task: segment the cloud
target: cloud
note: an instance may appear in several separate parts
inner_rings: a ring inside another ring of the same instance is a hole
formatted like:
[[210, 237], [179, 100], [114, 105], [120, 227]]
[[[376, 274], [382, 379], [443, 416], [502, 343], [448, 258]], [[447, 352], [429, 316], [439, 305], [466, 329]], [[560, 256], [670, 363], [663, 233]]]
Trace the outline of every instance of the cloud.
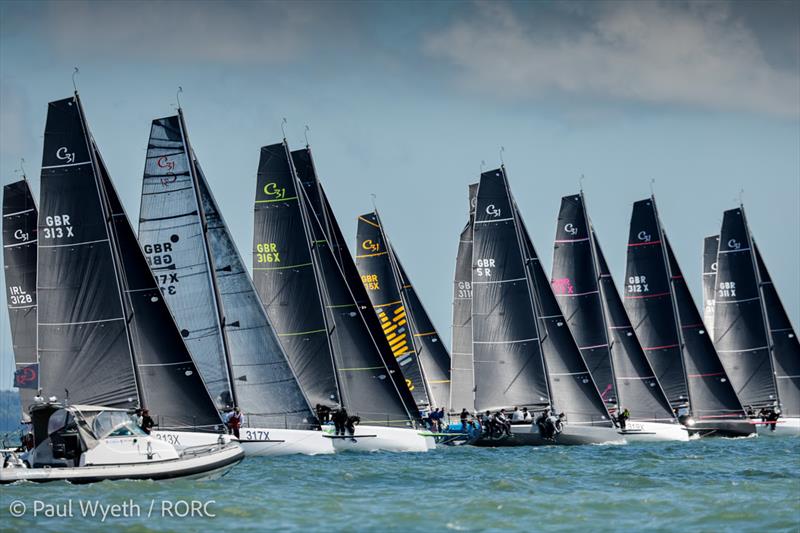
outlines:
[[743, 17], [734, 14], [730, 4], [723, 2], [676, 3], [655, 1], [571, 4], [549, 11], [540, 4], [477, 3], [472, 13], [453, 22], [442, 30], [425, 38], [423, 45], [424, 52], [455, 67], [461, 86], [497, 96], [524, 99], [556, 94], [580, 98], [592, 97], [617, 101], [678, 105], [727, 110], [741, 110], [793, 118], [800, 115], [800, 78], [794, 49], [788, 54], [796, 60], [780, 67], [767, 61], [760, 42]]
[[36, 16], [45, 17], [46, 31], [55, 52], [62, 55], [88, 54], [95, 58], [139, 60], [162, 64], [173, 63], [178, 67], [182, 63], [216, 63], [249, 64], [286, 63], [301, 57], [314, 46], [313, 38], [325, 21], [336, 15], [324, 3], [304, 2], [295, 3], [234, 1], [228, 2], [201, 1], [105, 2], [84, 0], [51, 2]]

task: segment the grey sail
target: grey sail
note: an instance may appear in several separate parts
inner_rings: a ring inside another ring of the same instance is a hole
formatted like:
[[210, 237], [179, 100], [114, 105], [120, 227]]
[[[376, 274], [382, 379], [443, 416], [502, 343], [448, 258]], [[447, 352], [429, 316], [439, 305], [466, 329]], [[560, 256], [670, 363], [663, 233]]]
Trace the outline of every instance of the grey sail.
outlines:
[[546, 368], [553, 408], [566, 414], [568, 423], [612, 428], [613, 424], [604, 402], [556, 299], [542, 264], [538, 257], [529, 234], [515, 205], [514, 207], [521, 225], [525, 258], [535, 300], [542, 351]]
[[322, 305], [322, 298], [312, 260], [312, 248], [315, 244], [307, 235], [305, 215], [301, 207], [296, 181], [286, 147], [283, 143], [261, 147], [255, 201], [253, 247], [253, 280], [260, 298], [296, 375], [301, 388], [312, 405], [320, 404], [335, 407], [340, 406], [340, 398], [330, 343]]
[[772, 343], [773, 359], [776, 383], [780, 404], [781, 414], [785, 417], [800, 417], [800, 345], [796, 334], [757, 246], [753, 243], [762, 289], [762, 296], [764, 301]]
[[724, 212], [720, 235], [715, 288], [715, 300], [714, 337], [717, 350], [738, 396], [744, 405], [756, 409], [766, 406], [771, 406], [778, 400], [770, 347], [771, 342], [759, 286], [759, 279], [749, 232], [742, 207]]
[[546, 378], [533, 302], [514, 208], [502, 168], [482, 173], [476, 197], [472, 261], [472, 311], [473, 357], [475, 384], [475, 408], [480, 411], [523, 406], [540, 406], [549, 404], [551, 399]]
[[254, 286], [202, 171], [198, 165], [198, 180], [203, 209], [207, 225], [207, 236], [211, 250], [221, 303], [224, 313], [229, 353], [232, 383], [238, 405], [245, 412], [249, 426], [305, 428], [311, 427], [313, 416], [308, 403], [300, 388], [280, 343], [266, 315]]
[[40, 368], [40, 384], [44, 396], [63, 398], [68, 390], [71, 401], [115, 407], [130, 407], [137, 404], [138, 393], [121, 294], [117, 267], [107, 224], [107, 209], [101, 192], [90, 142], [76, 96], [49, 103], [45, 130], [41, 177], [38, 231], [39, 239], [37, 293], [39, 307], [37, 327]]
[[432, 406], [426, 378], [423, 374], [414, 336], [416, 332], [401, 287], [401, 283], [393, 266], [388, 245], [381, 229], [379, 220], [376, 213], [368, 213], [358, 217], [357, 228], [357, 236], [356, 265], [374, 310], [381, 323], [382, 330], [400, 367], [407, 386], [419, 407], [426, 408]]
[[317, 176], [310, 147], [291, 152], [291, 157], [302, 191], [303, 205], [306, 209], [308, 227], [315, 244], [316, 271], [322, 283], [322, 294], [326, 300], [327, 324], [332, 329], [331, 338], [342, 394], [348, 394], [347, 410], [365, 412], [373, 423], [393, 425], [409, 425], [420, 418], [416, 403], [404, 380], [400, 367], [383, 332], [380, 322], [374, 312], [370, 312], [371, 303], [324, 190]]
[[47, 397], [68, 389], [71, 402], [127, 407], [137, 404], [151, 409], [163, 428], [193, 428], [212, 431], [219, 430], [221, 421], [198, 371], [180, 335], [128, 220], [102, 159], [89, 133], [77, 96], [49, 104], [43, 161], [39, 234], [46, 237], [48, 243], [40, 245], [39, 264], [39, 298], [48, 311], [39, 313], [38, 328], [42, 386]]
[[582, 194], [562, 197], [556, 231], [551, 280], [552, 288], [601, 395], [606, 403], [615, 403], [617, 399], [614, 382], [613, 368], [608, 335], [604, 320], [604, 312], [598, 273], [596, 272], [589, 222], [586, 217]]
[[661, 230], [657, 217], [653, 199], [649, 198], [634, 203], [631, 218], [627, 254], [626, 276], [623, 293], [626, 310], [649, 361], [672, 405], [688, 402], [688, 393], [676, 312], [672, 298], [670, 278], [660, 235]]
[[631, 420], [667, 422], [677, 422], [668, 399], [656, 377], [653, 369], [643, 351], [617, 290], [595, 232], [593, 231], [599, 276], [604, 301], [614, 369], [619, 406], [631, 410]]
[[698, 420], [745, 419], [745, 413], [716, 351], [689, 290], [673, 252], [668, 239], [662, 230], [663, 247], [666, 251], [672, 285], [672, 292], [677, 312], [683, 348], [684, 363], [687, 379], [692, 417]]
[[3, 186], [3, 239], [4, 273], [7, 304], [15, 363], [14, 387], [18, 388], [23, 415], [27, 413], [27, 407], [32, 403], [39, 386], [39, 369], [36, 342], [37, 293], [36, 289], [37, 243], [37, 225], [38, 211], [27, 181], [23, 179]]
[[220, 324], [207, 252], [204, 239], [197, 193], [194, 186], [193, 166], [180, 119], [177, 115], [154, 120], [151, 126], [144, 173], [139, 221], [139, 238], [164, 296], [179, 324], [185, 341], [218, 408], [230, 406], [233, 402], [225, 359], [223, 341], [219, 334]]
[[703, 289], [703, 321], [713, 341], [715, 301], [715, 287], [717, 263], [717, 256], [719, 245], [719, 235], [708, 236], [704, 239], [702, 283]]
[[472, 331], [472, 263], [473, 231], [475, 212], [475, 206], [478, 184], [470, 184], [469, 189], [469, 219], [461, 233], [457, 252], [454, 278], [451, 357], [451, 397], [450, 402], [451, 410], [458, 411], [465, 408], [470, 412], [474, 412], [474, 390], [475, 386], [473, 364]]

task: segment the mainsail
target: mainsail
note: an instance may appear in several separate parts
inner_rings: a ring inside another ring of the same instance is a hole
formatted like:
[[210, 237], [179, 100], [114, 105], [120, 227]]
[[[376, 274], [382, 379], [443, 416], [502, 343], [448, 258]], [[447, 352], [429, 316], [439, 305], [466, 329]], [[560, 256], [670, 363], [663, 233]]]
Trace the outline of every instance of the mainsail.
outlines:
[[719, 235], [708, 236], [704, 239], [703, 256], [703, 271], [702, 275], [703, 295], [703, 303], [704, 307], [703, 316], [703, 321], [713, 341], [715, 301], [715, 287], [717, 263], [717, 254], [719, 246]]
[[[595, 338], [608, 344], [609, 370], [613, 369], [616, 399], [620, 410], [627, 408], [631, 411], [631, 420], [677, 422], [670, 405], [644, 353], [632, 327], [608, 267], [593, 226], [586, 212], [584, 198], [582, 194], [563, 197], [556, 238], [553, 273], [553, 292], [569, 295], [560, 299], [571, 330], [579, 342], [585, 342], [581, 338], [581, 324], [603, 328], [603, 337], [595, 331]], [[595, 301], [598, 296], [600, 301], [599, 306]]]
[[382, 330], [402, 371], [404, 379], [417, 405], [430, 408], [431, 403], [414, 340], [415, 330], [413, 329], [409, 310], [405, 304], [400, 285], [389, 255], [388, 244], [385, 240], [376, 213], [368, 213], [358, 218], [356, 264], [376, 314], [381, 322]]
[[[162, 290], [168, 295], [171, 285], [173, 293], [181, 292], [189, 281], [193, 293], [205, 301], [212, 299], [223, 317], [216, 329], [204, 330], [204, 340], [216, 336], [216, 345], [225, 348], [215, 354], [223, 365], [230, 365], [232, 400], [245, 412], [248, 425], [262, 427], [306, 427], [313, 416], [271, 327], [239, 254], [188, 140], [183, 115], [154, 120], [149, 145], [154, 152], [167, 141], [173, 152], [190, 157], [188, 179], [177, 186], [179, 195], [187, 189], [199, 199], [191, 207], [194, 211], [176, 219], [166, 210], [172, 190], [163, 184], [164, 176], [145, 174], [140, 219], [143, 248], [151, 251], [150, 259], [165, 263], [165, 254], [169, 254], [168, 266], [173, 267], [175, 277], [161, 276]], [[173, 309], [178, 325], [191, 333], [196, 311], [179, 305]], [[184, 284], [180, 285], [180, 274], [193, 269], [211, 273], [213, 284], [194, 276], [183, 278]], [[175, 243], [165, 236], [172, 233], [178, 224], [182, 231], [197, 237]], [[203, 268], [181, 261], [205, 255], [210, 262]], [[215, 344], [210, 342], [187, 343], [190, 348], [197, 347], [202, 350]], [[171, 159], [159, 153], [151, 153], [167, 167]], [[188, 251], [188, 247], [207, 248], [206, 254], [201, 250]], [[164, 242], [173, 242], [169, 251], [164, 250]], [[164, 132], [173, 137], [170, 141], [163, 137]], [[211, 370], [219, 367], [216, 361]]]
[[340, 406], [340, 399], [327, 325], [323, 314], [322, 297], [312, 261], [312, 249], [317, 243], [307, 236], [305, 215], [296, 186], [297, 182], [284, 143], [261, 147], [255, 203], [253, 249], [253, 280], [260, 298], [296, 375], [301, 388], [312, 405]]
[[[287, 255], [286, 250], [293, 250], [279, 234], [295, 229], [295, 249], [305, 246], [308, 264], [293, 262], [279, 271], [305, 269], [313, 277], [305, 279], [311, 290], [317, 291], [317, 298], [299, 298], [298, 291], [288, 296], [285, 305], [268, 304], [268, 309], [278, 317], [272, 321], [286, 323], [286, 318], [311, 312], [321, 317], [321, 332], [301, 330], [294, 336], [307, 336], [319, 333], [332, 356], [332, 362], [325, 361], [314, 353], [306, 354], [302, 345], [295, 346], [293, 352], [287, 349], [291, 361], [292, 353], [312, 363], [318, 363], [314, 371], [323, 376], [332, 366], [330, 377], [339, 394], [340, 402], [350, 413], [361, 417], [363, 423], [406, 427], [411, 424], [416, 415], [409, 412], [406, 405], [413, 405], [413, 399], [402, 381], [402, 375], [393, 356], [385, 357], [377, 344], [383, 340], [390, 355], [390, 350], [380, 330], [376, 316], [368, 308], [368, 299], [357, 275], [355, 280], [367, 305], [362, 305], [352, 291], [344, 270], [340, 267], [334, 247], [330, 245], [323, 223], [313, 210], [310, 197], [296, 175], [285, 143], [263, 148], [256, 197], [256, 222], [255, 243], [269, 246], [269, 253], [296, 262], [299, 254]], [[264, 277], [275, 286], [271, 293], [258, 286], [262, 300], [286, 291], [276, 270], [266, 270]], [[292, 334], [276, 324], [281, 341]], [[367, 319], [371, 314], [377, 330], [371, 329]], [[339, 231], [331, 226], [332, 219], [327, 219], [329, 232]], [[320, 195], [319, 204], [324, 211], [324, 197]], [[268, 213], [258, 212], [277, 211], [270, 221]], [[303, 374], [297, 373], [303, 387]], [[295, 225], [287, 229], [286, 222]]]
[[668, 274], [666, 259], [663, 249], [659, 224], [652, 198], [634, 203], [630, 226], [624, 294], [625, 307], [644, 351], [672, 405], [684, 403], [689, 399], [676, 314], [671, 293], [671, 281]]
[[472, 262], [472, 319], [475, 392], [475, 408], [480, 411], [521, 406], [541, 406], [549, 404], [551, 399], [540, 345], [536, 314], [514, 207], [508, 189], [503, 168], [482, 173], [476, 197]]
[[539, 324], [540, 344], [547, 372], [552, 402], [555, 409], [566, 414], [569, 422], [575, 424], [609, 427], [613, 426], [609, 413], [557, 301], [544, 269], [534, 247], [529, 234], [516, 205], [514, 205], [516, 217], [521, 226], [526, 263], [534, 294]]
[[771, 351], [770, 337], [759, 285], [759, 278], [750, 236], [742, 207], [724, 212], [720, 236], [715, 287], [715, 299], [714, 336], [716, 347], [733, 385], [742, 403], [755, 409], [775, 404], [778, 400]]
[[784, 417], [800, 417], [800, 345], [798, 339], [757, 246], [753, 243], [766, 311], [772, 344], [773, 361], [777, 388], [780, 404], [781, 412]]
[[456, 260], [454, 279], [451, 356], [451, 393], [450, 404], [452, 412], [466, 408], [470, 412], [474, 411], [474, 392], [475, 386], [473, 364], [472, 331], [472, 262], [473, 232], [476, 198], [478, 184], [470, 184], [469, 189], [469, 218], [460, 236]]
[[36, 288], [37, 238], [37, 222], [38, 212], [27, 181], [23, 179], [4, 186], [3, 191], [3, 240], [4, 272], [9, 319], [15, 360], [15, 370], [14, 387], [19, 389], [22, 411], [27, 414], [27, 407], [32, 403], [39, 385], [39, 369], [36, 342], [37, 292]]
[[179, 115], [153, 120], [151, 127], [145, 165], [139, 223], [139, 236], [149, 264], [157, 278], [163, 294], [179, 325], [186, 343], [218, 408], [232, 406], [233, 401], [225, 359], [225, 349], [220, 331], [220, 320], [214, 293], [214, 288], [198, 197], [193, 177], [194, 167]]
[[39, 235], [43, 237], [38, 260], [40, 309], [38, 319], [39, 351], [42, 387], [45, 396], [58, 395], [65, 390], [71, 402], [127, 407], [136, 403], [153, 411], [163, 428], [192, 428], [216, 430], [221, 421], [208, 392], [170, 313], [109, 177], [106, 167], [87, 128], [77, 93], [74, 98], [51, 102], [48, 111], [42, 169]]
[[551, 282], [553, 291], [559, 303], [591, 374], [604, 400], [608, 403], [615, 403], [617, 398], [615, 390], [613, 369], [598, 274], [596, 270], [590, 229], [586, 214], [582, 194], [562, 197], [558, 220], [554, 248]]

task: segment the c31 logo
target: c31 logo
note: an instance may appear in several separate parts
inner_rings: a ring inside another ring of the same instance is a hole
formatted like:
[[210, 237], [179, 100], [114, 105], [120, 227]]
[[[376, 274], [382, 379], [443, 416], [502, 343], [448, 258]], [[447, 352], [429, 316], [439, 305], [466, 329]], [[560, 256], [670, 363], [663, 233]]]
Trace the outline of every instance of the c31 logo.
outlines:
[[640, 241], [647, 242], [651, 241], [651, 235], [644, 231], [640, 231], [637, 235], [637, 239]]
[[367, 239], [362, 242], [362, 248], [369, 251], [374, 253], [380, 251], [380, 243], [377, 243], [371, 240], [372, 239]]
[[578, 228], [571, 223], [569, 223], [564, 226], [564, 228], [565, 232], [573, 236], [578, 234]]
[[492, 217], [495, 218], [499, 218], [501, 214], [501, 209], [497, 208], [496, 208], [494, 204], [491, 204], [486, 207], [486, 213]]
[[276, 183], [272, 182], [266, 184], [263, 188], [263, 192], [268, 196], [274, 197], [276, 199], [285, 199], [286, 189], [284, 188], [280, 188]]
[[741, 243], [735, 239], [730, 239], [727, 243], [729, 249], [733, 249], [738, 250], [741, 248]]
[[72, 164], [75, 160], [75, 153], [69, 152], [67, 147], [60, 147], [56, 152], [56, 158], [62, 161], [65, 161], [66, 164]]

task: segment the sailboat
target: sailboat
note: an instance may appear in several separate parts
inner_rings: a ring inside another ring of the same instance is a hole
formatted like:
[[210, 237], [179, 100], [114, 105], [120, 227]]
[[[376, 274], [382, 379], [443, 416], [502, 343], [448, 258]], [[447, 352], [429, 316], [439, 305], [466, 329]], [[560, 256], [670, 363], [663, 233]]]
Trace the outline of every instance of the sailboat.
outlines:
[[36, 284], [37, 242], [37, 225], [38, 211], [27, 180], [22, 179], [3, 186], [3, 242], [4, 270], [7, 304], [15, 362], [14, 386], [19, 390], [23, 420], [28, 416], [28, 408], [33, 402], [39, 387], [39, 373], [38, 356], [36, 348], [36, 317], [37, 313]]
[[179, 107], [177, 115], [153, 120], [145, 166], [139, 224], [139, 235], [149, 263], [156, 273], [163, 296], [170, 307], [201, 374], [212, 391], [218, 409], [232, 409], [236, 405], [243, 411], [239, 442], [248, 455], [272, 455], [333, 453], [332, 443], [322, 435], [270, 323], [189, 141], [183, 111]]
[[561, 432], [546, 438], [535, 424], [511, 425], [511, 436], [497, 438], [485, 435], [476, 441], [476, 445], [495, 446], [608, 443], [625, 443], [624, 437], [618, 434], [582, 356], [567, 326], [508, 186], [505, 167], [481, 173], [476, 200], [472, 262], [472, 320], [476, 409], [480, 411], [526, 407], [532, 410], [551, 408], [565, 415]]
[[767, 435], [800, 434], [800, 344], [749, 228], [743, 206], [725, 212], [720, 233], [715, 286], [714, 321], [715, 339], [722, 361], [743, 404], [754, 412], [762, 408], [777, 409], [781, 417], [775, 425], [758, 424], [758, 433]]
[[453, 289], [451, 364], [450, 373], [451, 377], [450, 400], [451, 411], [456, 413], [464, 409], [471, 413], [475, 410], [474, 394], [475, 390], [472, 337], [472, 254], [475, 207], [478, 183], [469, 185], [469, 219], [460, 235], [455, 267]]
[[603, 254], [593, 225], [587, 213], [585, 197], [582, 191], [578, 194], [562, 197], [555, 239], [551, 284], [572, 332], [606, 403], [616, 402], [618, 413], [628, 408], [630, 416], [621, 432], [629, 442], [639, 441], [688, 440], [688, 431], [679, 424], [670, 404], [647, 359], [626, 313]]
[[754, 430], [747, 420], [742, 406], [730, 382], [687, 286], [660, 221], [655, 202], [655, 197], [651, 197], [634, 203], [631, 219], [627, 257], [626, 282], [624, 292], [625, 306], [644, 351], [671, 404], [691, 434], [735, 437], [752, 435]]
[[433, 439], [414, 428], [419, 420], [414, 401], [369, 302], [368, 297], [316, 176], [310, 150], [306, 148], [291, 154], [285, 141], [261, 148], [256, 190], [253, 269], [254, 283], [300, 384], [312, 405], [334, 409], [345, 408], [349, 415], [361, 418], [353, 436], [334, 434], [325, 428], [337, 451], [426, 451], [436, 446]]
[[[34, 468], [2, 469], [0, 479], [97, 481], [101, 479], [187, 477], [224, 472], [240, 461], [244, 454], [240, 447], [221, 434], [221, 420], [164, 301], [112, 183], [105, 164], [87, 126], [77, 91], [73, 97], [49, 103], [41, 175], [41, 204], [38, 221], [37, 297], [39, 302], [37, 328], [41, 391], [49, 399], [32, 405], [34, 448], [27, 453], [26, 462]], [[150, 435], [144, 434], [133, 422], [128, 412], [134, 407], [152, 410], [159, 428]]]
[[430, 410], [448, 406], [450, 398], [450, 356], [386, 235], [379, 214], [377, 210], [357, 217], [356, 265], [373, 307], [381, 323], [382, 329], [402, 370], [406, 382], [420, 410]]

